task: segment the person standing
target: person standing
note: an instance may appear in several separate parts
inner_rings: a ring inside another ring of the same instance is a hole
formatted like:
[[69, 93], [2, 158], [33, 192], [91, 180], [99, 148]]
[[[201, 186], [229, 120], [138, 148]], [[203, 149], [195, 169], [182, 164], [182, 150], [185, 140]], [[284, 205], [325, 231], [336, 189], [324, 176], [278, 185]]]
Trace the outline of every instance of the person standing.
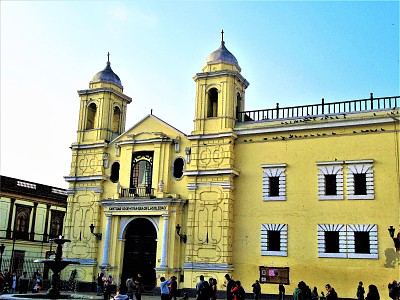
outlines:
[[165, 277], [161, 277], [160, 280], [161, 283], [160, 284], [161, 300], [170, 300], [170, 294], [169, 287], [171, 280], [171, 278], [167, 280], [166, 281]]
[[141, 296], [144, 290], [143, 283], [143, 279], [140, 273], [139, 273], [135, 281], [136, 289], [135, 294], [136, 300], [141, 300]]
[[[261, 288], [260, 284], [258, 280], [256, 280], [254, 284], [253, 282], [252, 288], [253, 286], [253, 295], [255, 300], [258, 300], [261, 294]], [[280, 298], [279, 298], [280, 300], [282, 299]]]
[[217, 281], [214, 277], [212, 283], [213, 296], [212, 294], [212, 300], [216, 300], [218, 297]]
[[314, 300], [318, 300], [319, 298], [317, 287], [314, 287], [311, 293], [311, 299]]
[[361, 281], [360, 281], [357, 288], [357, 294], [356, 292], [357, 298], [359, 300], [364, 300], [364, 298], [365, 290], [363, 286], [363, 282]]
[[19, 293], [22, 294], [26, 294], [29, 287], [30, 280], [29, 276], [28, 276], [26, 271], [24, 271], [22, 276], [20, 276], [18, 281], [19, 287]]
[[380, 296], [377, 288], [375, 285], [369, 285], [369, 290], [367, 295], [365, 299], [368, 300], [380, 300]]
[[280, 283], [278, 288], [279, 296], [279, 300], [284, 300], [285, 296], [285, 288], [283, 284], [284, 283]]
[[9, 288], [9, 292], [10, 294], [14, 294], [16, 293], [18, 280], [17, 275], [15, 271], [14, 270], [12, 274], [9, 278], [9, 283], [8, 283], [10, 290]]
[[396, 300], [398, 299], [398, 295], [399, 291], [398, 285], [396, 280], [393, 280], [392, 282], [388, 284], [389, 297], [394, 300]]
[[104, 273], [100, 273], [97, 278], [96, 295], [98, 296], [102, 295], [103, 291], [103, 279]]
[[112, 280], [112, 276], [111, 274], [105, 279], [104, 284], [104, 288], [103, 292], [104, 300], [108, 300], [110, 299], [111, 291]]
[[128, 298], [131, 300], [133, 299], [133, 295], [135, 294], [136, 290], [136, 286], [135, 282], [134, 282], [132, 277], [128, 278], [126, 282], [127, 292]]
[[326, 287], [327, 292], [326, 297], [327, 300], [338, 300], [338, 296], [336, 292], [333, 287], [332, 288], [330, 284], [326, 284], [325, 289]]
[[231, 300], [233, 299], [233, 295], [231, 291], [235, 285], [236, 284], [234, 280], [231, 278], [229, 274], [226, 274], [225, 276], [226, 282], [225, 280], [224, 286], [226, 286], [226, 296], [227, 300]]
[[177, 298], [176, 299], [177, 293], [177, 277], [173, 276], [171, 278], [170, 286], [169, 284], [170, 292], [170, 299], [172, 299], [176, 300]]
[[244, 300], [245, 298], [245, 291], [241, 285], [241, 283], [240, 281], [236, 281], [234, 286], [231, 291], [231, 292], [233, 295], [233, 299], [236, 300]]

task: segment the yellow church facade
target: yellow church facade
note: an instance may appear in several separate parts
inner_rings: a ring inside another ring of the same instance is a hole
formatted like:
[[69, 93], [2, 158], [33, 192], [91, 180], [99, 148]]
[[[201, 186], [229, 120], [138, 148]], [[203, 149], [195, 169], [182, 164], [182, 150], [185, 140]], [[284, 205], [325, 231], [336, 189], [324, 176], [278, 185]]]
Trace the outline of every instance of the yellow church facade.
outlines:
[[72, 160], [70, 174], [64, 178], [69, 182], [67, 212], [64, 235], [72, 241], [64, 246], [69, 258], [78, 258], [82, 264], [76, 267], [79, 282], [94, 283], [98, 273], [112, 274], [116, 285], [130, 277], [142, 273], [146, 290], [152, 290], [157, 286], [159, 277], [177, 276], [179, 289], [192, 291], [201, 276], [217, 278], [219, 290], [224, 291], [224, 275], [228, 273], [236, 280], [240, 280], [248, 294], [252, 291], [251, 285], [257, 279], [261, 280], [263, 294], [277, 294], [279, 283], [285, 283], [287, 293], [292, 293], [300, 280], [323, 291], [325, 284], [330, 283], [342, 298], [354, 298], [358, 281], [377, 285], [380, 290], [385, 291], [388, 281], [399, 278], [399, 254], [388, 232], [389, 226], [399, 229], [399, 96], [356, 100], [292, 107], [245, 111], [245, 91], [249, 84], [242, 74], [238, 61], [221, 40], [220, 48], [210, 54], [203, 69], [194, 76], [196, 97], [193, 132], [185, 134], [151, 113], [131, 127], [125, 130], [127, 105], [135, 105], [133, 99], [124, 94], [121, 81], [109, 64], [90, 81], [88, 89], [79, 90], [80, 106], [77, 139], [72, 145]]

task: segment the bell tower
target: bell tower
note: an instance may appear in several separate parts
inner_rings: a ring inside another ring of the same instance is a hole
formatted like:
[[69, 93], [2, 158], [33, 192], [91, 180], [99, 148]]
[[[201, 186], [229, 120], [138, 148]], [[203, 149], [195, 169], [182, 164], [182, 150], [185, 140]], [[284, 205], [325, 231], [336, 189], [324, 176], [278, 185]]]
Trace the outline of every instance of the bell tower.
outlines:
[[124, 132], [125, 128], [127, 105], [133, 100], [124, 94], [120, 78], [112, 71], [108, 53], [107, 66], [95, 75], [90, 82], [88, 89], [77, 91], [80, 99], [79, 121], [77, 135], [77, 141], [71, 144], [72, 156], [72, 161], [69, 175], [64, 178], [69, 184], [67, 205], [67, 214], [65, 224], [65, 236], [72, 241], [67, 246], [69, 255], [89, 262], [81, 266], [85, 271], [83, 281], [90, 282], [97, 273], [101, 263], [97, 259], [102, 253], [104, 246], [100, 236], [94, 236], [91, 232], [95, 227], [96, 232], [104, 232], [104, 214], [98, 202], [102, 198], [105, 182], [107, 178], [106, 171], [108, 167], [108, 148], [111, 141]]
[[209, 55], [201, 73], [197, 73], [194, 77], [196, 84], [196, 99], [194, 129], [188, 139], [192, 142], [186, 152], [191, 154], [191, 160], [186, 166], [185, 174], [188, 178], [189, 200], [187, 230], [191, 243], [186, 244], [184, 270], [192, 278], [196, 278], [202, 274], [206, 277], [218, 278], [219, 282], [223, 281], [225, 273], [229, 273], [234, 269], [233, 262], [233, 226], [234, 180], [241, 172], [235, 168], [235, 142], [237, 135], [234, 130], [238, 112], [244, 111], [244, 102], [245, 90], [249, 84], [242, 75], [237, 59], [226, 47], [222, 32], [222, 37], [220, 47]]
[[222, 31], [221, 33], [222, 37], [220, 47], [209, 55], [203, 68], [201, 73], [197, 73], [193, 78], [196, 83], [196, 101], [194, 127], [192, 134], [204, 134], [222, 132], [229, 132], [233, 130], [237, 117], [237, 113], [244, 110], [245, 89], [248, 87], [249, 83], [241, 74], [241, 69], [236, 58], [226, 47]]
[[120, 78], [112, 71], [109, 59], [109, 52], [106, 66], [103, 70], [97, 73], [89, 83], [89, 89], [79, 90], [78, 94], [81, 100], [78, 130], [78, 142], [110, 141], [125, 131], [127, 104], [131, 103], [132, 99], [123, 94], [123, 87]]

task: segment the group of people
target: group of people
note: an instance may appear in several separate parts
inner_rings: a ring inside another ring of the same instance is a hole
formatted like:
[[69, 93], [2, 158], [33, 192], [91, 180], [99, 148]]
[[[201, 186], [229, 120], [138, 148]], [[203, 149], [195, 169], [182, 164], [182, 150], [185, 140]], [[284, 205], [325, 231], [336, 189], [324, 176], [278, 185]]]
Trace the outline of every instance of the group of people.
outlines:
[[14, 294], [18, 291], [21, 294], [27, 294], [29, 290], [34, 293], [40, 293], [41, 289], [42, 289], [43, 283], [39, 269], [35, 271], [32, 278], [30, 278], [25, 270], [21, 276], [16, 275], [18, 274], [14, 270], [11, 274], [7, 269], [2, 272], [0, 270], [0, 294]]
[[127, 279], [126, 283], [127, 293], [129, 299], [133, 299], [133, 295], [135, 296], [136, 300], [141, 300], [141, 296], [144, 291], [143, 280], [142, 276], [139, 272], [135, 278], [131, 277]]
[[161, 299], [164, 300], [171, 300], [172, 298], [175, 300], [178, 292], [177, 285], [177, 277], [173, 276], [171, 276], [168, 280], [164, 277], [160, 277], [160, 287]]

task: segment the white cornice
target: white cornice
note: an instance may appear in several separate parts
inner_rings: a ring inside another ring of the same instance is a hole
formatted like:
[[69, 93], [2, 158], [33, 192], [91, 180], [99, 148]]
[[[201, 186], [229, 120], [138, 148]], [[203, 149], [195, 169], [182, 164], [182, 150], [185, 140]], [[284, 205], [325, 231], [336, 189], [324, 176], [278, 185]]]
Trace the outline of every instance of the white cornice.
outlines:
[[96, 175], [92, 176], [64, 176], [65, 181], [70, 182], [76, 182], [93, 181], [102, 181], [106, 180], [106, 177], [102, 175]]
[[88, 149], [99, 148], [107, 148], [108, 144], [106, 143], [95, 143], [93, 144], [72, 144], [71, 147], [72, 150]]
[[188, 138], [190, 140], [204, 140], [209, 139], [224, 138], [229, 137], [227, 138], [232, 138], [236, 139], [237, 138], [237, 134], [234, 132], [230, 132], [228, 133], [210, 134], [203, 134], [189, 135]]
[[[320, 123], [320, 121], [310, 121], [305, 124], [303, 123], [293, 123], [289, 125], [283, 125], [283, 126], [276, 124], [277, 120], [274, 120], [274, 124], [267, 124], [272, 122], [271, 121], [267, 121], [264, 123], [259, 122], [255, 123], [261, 128], [238, 127], [234, 128], [236, 134], [240, 136], [241, 135], [261, 134], [266, 133], [274, 133], [296, 131], [304, 130], [323, 129], [330, 129], [340, 127], [347, 127], [358, 126], [373, 125], [391, 123], [394, 121], [392, 119], [384, 118], [377, 118], [375, 119], [361, 119], [353, 120], [349, 119], [333, 120], [325, 121], [324, 123]], [[265, 126], [261, 127], [262, 124]]]
[[237, 71], [227, 70], [218, 70], [220, 71], [208, 72], [196, 73], [196, 74], [193, 78], [195, 81], [199, 79], [214, 77], [228, 76], [235, 77], [245, 85], [245, 89], [246, 88], [249, 86], [249, 82]]
[[228, 175], [232, 174], [237, 176], [240, 174], [239, 170], [235, 169], [215, 169], [213, 170], [202, 170], [184, 171], [183, 174], [185, 176], [201, 176], [220, 175]]
[[153, 139], [141, 140], [128, 140], [117, 142], [118, 146], [122, 146], [140, 144], [146, 144], [165, 143], [172, 143], [172, 139], [168, 138], [151, 138]]

